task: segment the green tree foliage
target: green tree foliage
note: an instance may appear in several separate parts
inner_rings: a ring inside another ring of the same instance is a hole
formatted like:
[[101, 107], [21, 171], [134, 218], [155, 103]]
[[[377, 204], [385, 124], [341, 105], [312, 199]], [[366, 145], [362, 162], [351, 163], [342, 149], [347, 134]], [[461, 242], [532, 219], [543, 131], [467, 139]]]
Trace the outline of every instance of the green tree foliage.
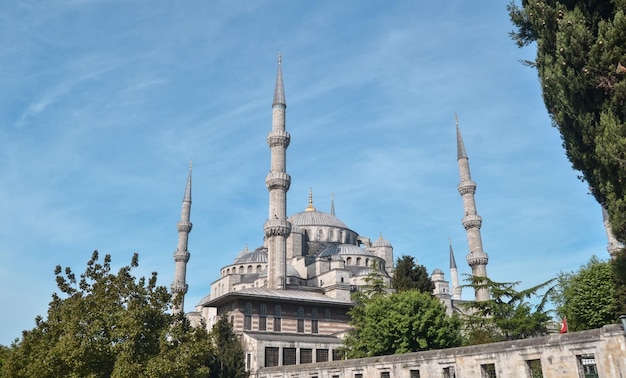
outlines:
[[557, 306], [557, 314], [567, 317], [568, 324], [570, 331], [576, 331], [597, 328], [607, 324], [615, 323], [617, 319], [616, 311], [617, 307], [614, 281], [615, 277], [611, 263], [607, 261], [602, 261], [594, 256], [576, 272], [562, 273], [558, 276], [558, 285], [552, 299]]
[[392, 288], [399, 292], [409, 290], [415, 289], [421, 292], [433, 293], [434, 285], [428, 275], [426, 268], [422, 265], [418, 265], [414, 262], [414, 258], [410, 256], [404, 255], [397, 259], [394, 274], [391, 280], [391, 284]]
[[[550, 316], [545, 309], [549, 296], [553, 291], [553, 287], [548, 288], [544, 294], [540, 296], [538, 292], [553, 283], [555, 279], [549, 280], [539, 285], [520, 291], [514, 289], [520, 282], [506, 283], [501, 283], [493, 281], [485, 277], [469, 277], [470, 286], [476, 288], [487, 288], [491, 294], [491, 299], [484, 301], [473, 301], [463, 304], [466, 314], [464, 323], [467, 339], [467, 343], [471, 345], [499, 341], [519, 339], [546, 334]], [[526, 300], [535, 297], [541, 297], [540, 303], [534, 306]]]
[[445, 306], [429, 293], [423, 293], [416, 290], [411, 290], [398, 293], [388, 294], [381, 293], [368, 298], [365, 294], [359, 295], [356, 305], [350, 312], [352, 329], [344, 341], [344, 350], [348, 358], [352, 358], [405, 353], [409, 352], [458, 346], [461, 341], [459, 329], [460, 323], [457, 317], [451, 317], [447, 315]]
[[619, 241], [626, 242], [626, 67], [626, 0], [589, 1], [577, 0], [521, 0], [521, 7], [511, 2], [508, 8], [511, 19], [517, 30], [510, 34], [520, 47], [537, 42], [537, 55], [535, 60], [527, 63], [537, 69], [543, 92], [543, 99], [554, 125], [560, 131], [566, 153], [574, 168], [582, 172], [582, 178], [588, 182], [597, 201], [606, 205], [614, 232]]
[[619, 318], [619, 315], [626, 314], [626, 250], [620, 250], [617, 254], [611, 261], [615, 279], [615, 290], [616, 312], [616, 318]]
[[49, 306], [47, 320], [37, 316], [35, 329], [24, 331], [20, 341], [13, 345], [10, 355], [2, 367], [4, 376], [13, 377], [209, 377], [215, 355], [211, 338], [203, 327], [192, 327], [183, 315], [175, 316], [165, 313], [170, 309], [171, 297], [166, 287], [156, 285], [156, 272], [147, 280], [143, 277], [137, 279], [131, 275], [132, 269], [138, 267], [138, 255], [134, 255], [131, 264], [122, 268], [115, 274], [111, 272], [111, 259], [109, 255], [105, 256], [103, 263], [99, 262], [98, 253], [94, 252], [87, 265], [86, 271], [78, 277], [68, 268], [63, 269], [58, 265], [55, 271], [57, 285], [61, 294], [54, 293]]
[[217, 374], [211, 374], [211, 378], [243, 378], [248, 377], [248, 373], [245, 371], [244, 352], [239, 337], [234, 332], [231, 324], [226, 317], [221, 317], [211, 330], [211, 335], [215, 345], [216, 351], [216, 360], [215, 364], [218, 368]]

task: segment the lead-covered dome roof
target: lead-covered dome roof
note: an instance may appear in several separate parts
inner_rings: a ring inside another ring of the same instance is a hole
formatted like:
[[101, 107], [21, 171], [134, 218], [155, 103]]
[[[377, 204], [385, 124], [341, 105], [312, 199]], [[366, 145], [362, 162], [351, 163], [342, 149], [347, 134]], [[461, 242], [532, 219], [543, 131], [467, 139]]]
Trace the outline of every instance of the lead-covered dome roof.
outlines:
[[372, 243], [372, 246], [375, 247], [392, 247], [391, 243], [387, 240], [382, 237], [382, 233], [381, 233], [378, 239]]
[[293, 224], [297, 226], [303, 227], [310, 226], [322, 226], [335, 227], [339, 228], [348, 229], [348, 227], [340, 220], [334, 216], [330, 214], [315, 210], [313, 211], [304, 211], [291, 215], [288, 220]]
[[371, 252], [365, 249], [359, 247], [355, 245], [347, 244], [331, 244], [325, 249], [320, 253], [319, 257], [329, 257], [337, 255], [356, 255], [375, 256]]
[[267, 251], [264, 247], [260, 247], [251, 252], [246, 249], [241, 253], [238, 256], [235, 260], [233, 264], [256, 263], [267, 263], [268, 261]]

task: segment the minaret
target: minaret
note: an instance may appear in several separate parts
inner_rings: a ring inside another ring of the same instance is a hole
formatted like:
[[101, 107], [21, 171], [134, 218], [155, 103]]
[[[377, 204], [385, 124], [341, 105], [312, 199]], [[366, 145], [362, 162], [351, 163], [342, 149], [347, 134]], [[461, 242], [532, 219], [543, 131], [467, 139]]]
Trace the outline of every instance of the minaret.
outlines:
[[177, 298], [180, 294], [180, 303], [174, 305], [171, 313], [176, 314], [184, 311], [184, 297], [188, 290], [188, 286], [186, 282], [186, 267], [190, 257], [188, 249], [188, 240], [189, 234], [192, 228], [192, 224], [190, 221], [191, 197], [191, 180], [192, 166], [190, 162], [188, 177], [185, 190], [182, 207], [181, 218], [177, 226], [179, 235], [177, 248], [174, 253], [175, 267], [174, 279], [171, 285], [171, 290], [175, 304], [178, 300]]
[[334, 193], [331, 193], [331, 203], [330, 214], [333, 216], [335, 216], [334, 198]]
[[281, 54], [278, 58], [278, 70], [272, 109], [272, 129], [266, 138], [271, 152], [271, 167], [265, 181], [269, 194], [269, 216], [264, 225], [264, 230], [268, 252], [268, 288], [282, 290], [286, 289], [286, 242], [291, 230], [291, 224], [287, 221], [286, 212], [286, 195], [290, 185], [290, 177], [286, 172], [286, 150], [290, 141], [290, 136], [285, 127], [285, 120], [286, 106], [281, 66]]
[[609, 218], [608, 212], [605, 206], [602, 206], [602, 210], [603, 222], [607, 236], [608, 243], [607, 248], [608, 253], [610, 254], [611, 258], [616, 258], [617, 254], [620, 250], [624, 248], [623, 244], [617, 240], [613, 233]]
[[449, 249], [450, 255], [450, 269], [452, 285], [452, 300], [461, 300], [462, 288], [459, 284], [458, 272], [454, 255], [450, 239], [450, 245]]
[[[471, 178], [468, 158], [462, 138], [457, 118], [455, 114], [457, 141], [457, 158], [461, 181], [458, 186], [458, 190], [463, 200], [463, 204], [465, 212], [462, 222], [468, 236], [469, 253], [467, 256], [467, 261], [472, 270], [473, 277], [487, 277], [486, 266], [488, 262], [488, 256], [483, 250], [481, 235], [480, 230], [482, 223], [482, 219], [477, 213], [474, 195], [476, 190], [476, 184]], [[475, 301], [481, 301], [488, 300], [490, 296], [489, 290], [485, 288], [475, 289]]]

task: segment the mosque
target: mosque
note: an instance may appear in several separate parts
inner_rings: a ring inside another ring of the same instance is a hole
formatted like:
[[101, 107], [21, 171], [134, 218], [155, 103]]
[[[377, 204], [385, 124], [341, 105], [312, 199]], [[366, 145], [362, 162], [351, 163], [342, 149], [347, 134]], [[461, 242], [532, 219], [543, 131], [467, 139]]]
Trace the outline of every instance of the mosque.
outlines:
[[[314, 207], [312, 192], [307, 206], [303, 211], [290, 215], [286, 214], [286, 197], [292, 179], [286, 171], [286, 152], [290, 142], [290, 135], [285, 129], [286, 104], [280, 57], [272, 106], [272, 124], [267, 140], [270, 150], [270, 172], [266, 175], [265, 183], [269, 193], [269, 214], [264, 226], [264, 238], [263, 245], [251, 250], [247, 248], [238, 255], [231, 264], [221, 268], [219, 278], [211, 284], [210, 291], [187, 316], [196, 324], [205, 324], [209, 329], [219, 317], [226, 316], [241, 337], [246, 357], [246, 367], [251, 373], [262, 367], [278, 366], [338, 360], [342, 336], [349, 328], [349, 317], [347, 313], [352, 306], [350, 293], [364, 287], [369, 274], [378, 269], [387, 285], [394, 273], [394, 252], [392, 244], [381, 235], [374, 239], [359, 234], [335, 216], [333, 200], [328, 214]], [[458, 190], [462, 198], [465, 215], [462, 222], [468, 237], [469, 253], [466, 259], [474, 276], [487, 277], [488, 256], [483, 250], [480, 230], [483, 219], [477, 214], [474, 196], [477, 184], [471, 179], [468, 158], [457, 120], [457, 158], [460, 175]], [[184, 308], [184, 296], [187, 291], [186, 268], [190, 255], [187, 249], [187, 242], [192, 226], [190, 220], [191, 198], [191, 171], [190, 167], [178, 230], [179, 236], [177, 249], [174, 253], [175, 273], [171, 291], [180, 301], [173, 311], [182, 312]], [[442, 270], [436, 268], [430, 277], [435, 285], [434, 293], [446, 306], [449, 313], [455, 312], [462, 297], [454, 254], [450, 247], [450, 271], [452, 284], [446, 281]], [[477, 290], [474, 298], [479, 301], [490, 299], [488, 290]]]

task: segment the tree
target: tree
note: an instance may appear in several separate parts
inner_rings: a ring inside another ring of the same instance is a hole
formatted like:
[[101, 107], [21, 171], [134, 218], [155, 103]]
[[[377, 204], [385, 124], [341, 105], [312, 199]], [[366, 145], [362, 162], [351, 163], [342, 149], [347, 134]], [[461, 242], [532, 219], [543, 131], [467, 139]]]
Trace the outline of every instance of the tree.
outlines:
[[615, 278], [611, 262], [603, 261], [594, 256], [576, 272], [562, 273], [558, 276], [558, 286], [552, 298], [557, 307], [557, 314], [567, 317], [569, 329], [575, 331], [597, 328], [607, 324], [615, 323], [617, 319], [616, 313], [617, 307], [614, 282]]
[[445, 306], [438, 300], [428, 293], [423, 293], [416, 290], [410, 290], [397, 293], [376, 295], [370, 298], [363, 295], [350, 312], [352, 329], [344, 341], [344, 350], [348, 358], [353, 358], [404, 353], [418, 351], [459, 346], [461, 340], [459, 331], [460, 323], [457, 317], [451, 317], [447, 315]]
[[422, 292], [433, 293], [434, 285], [428, 275], [426, 268], [422, 265], [418, 265], [414, 262], [414, 258], [410, 256], [405, 255], [397, 259], [394, 274], [391, 280], [391, 284], [392, 288], [399, 292], [414, 289]]
[[182, 313], [176, 316], [165, 313], [171, 308], [171, 296], [166, 287], [156, 285], [156, 272], [147, 280], [143, 277], [137, 279], [131, 275], [132, 269], [138, 267], [138, 255], [133, 256], [130, 266], [123, 266], [116, 275], [111, 272], [111, 257], [106, 255], [101, 265], [97, 250], [88, 263], [85, 271], [78, 279], [69, 267], [63, 270], [58, 265], [55, 271], [57, 286], [62, 294], [53, 293], [46, 320], [41, 317], [36, 317], [36, 327], [29, 331], [24, 331], [21, 340], [14, 344], [10, 356], [3, 366], [3, 375], [13, 377], [207, 377], [211, 371], [214, 358], [213, 344], [204, 327], [192, 327]]
[[626, 67], [626, 0], [595, 1], [571, 0], [521, 0], [521, 8], [512, 2], [508, 6], [510, 17], [517, 30], [510, 34], [520, 48], [536, 41], [537, 45], [536, 60], [525, 63], [537, 69], [543, 93], [544, 102], [555, 126], [560, 132], [566, 153], [574, 168], [582, 172], [581, 178], [587, 181], [596, 200], [607, 207], [613, 231], [618, 240], [626, 243]]
[[[521, 291], [514, 289], [520, 282], [502, 283], [493, 281], [486, 277], [477, 277], [469, 276], [470, 287], [479, 288], [487, 288], [491, 294], [491, 299], [484, 301], [473, 301], [463, 304], [466, 313], [464, 324], [468, 343], [472, 345], [498, 341], [511, 340], [543, 335], [547, 333], [547, 325], [551, 317], [545, 309], [549, 296], [553, 291], [553, 287], [548, 288], [543, 295], [539, 296], [538, 292], [552, 284], [555, 279], [549, 280], [543, 283]], [[541, 297], [540, 304], [533, 306], [526, 300], [532, 297]]]
[[214, 326], [211, 331], [211, 335], [216, 347], [216, 365], [219, 369], [219, 373], [210, 375], [213, 378], [246, 378], [249, 374], [245, 371], [244, 352], [239, 337], [234, 333], [231, 323], [223, 315]]

